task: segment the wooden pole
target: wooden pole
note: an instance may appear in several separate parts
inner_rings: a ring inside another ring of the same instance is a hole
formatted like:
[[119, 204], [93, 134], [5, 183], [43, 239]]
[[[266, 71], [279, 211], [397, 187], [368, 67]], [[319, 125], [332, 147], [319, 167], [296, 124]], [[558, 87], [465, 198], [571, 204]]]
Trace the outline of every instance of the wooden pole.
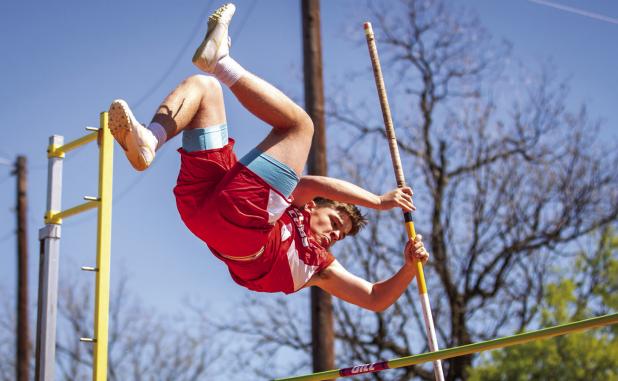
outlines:
[[29, 354], [30, 348], [28, 314], [28, 261], [27, 238], [27, 173], [26, 168], [27, 160], [25, 156], [18, 156], [16, 163], [17, 187], [17, 250], [18, 254], [17, 307], [17, 335], [16, 350], [17, 354], [16, 369], [16, 381], [29, 381]]
[[[308, 161], [308, 174], [326, 176], [327, 172], [324, 103], [320, 24], [320, 0], [303, 0], [301, 5], [302, 11], [305, 100], [305, 109], [312, 119], [314, 126], [314, 135]], [[316, 287], [311, 287], [312, 340], [313, 370], [317, 372], [334, 368], [334, 335], [332, 309], [332, 299], [329, 294]]]

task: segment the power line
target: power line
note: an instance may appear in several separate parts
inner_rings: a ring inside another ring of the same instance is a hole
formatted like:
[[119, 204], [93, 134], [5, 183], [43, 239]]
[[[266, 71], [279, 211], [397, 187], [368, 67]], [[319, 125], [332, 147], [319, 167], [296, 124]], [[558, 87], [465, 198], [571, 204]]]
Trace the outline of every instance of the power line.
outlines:
[[618, 19], [592, 12], [587, 11], [580, 9], [552, 2], [544, 0], [528, 0], [528, 1], [560, 10], [583, 16], [594, 19], [618, 25]]
[[145, 92], [143, 96], [136, 101], [132, 107], [136, 109], [140, 107], [163, 83], [172, 72], [180, 61], [189, 45], [193, 40], [193, 35], [194, 37], [202, 26], [203, 20], [206, 16], [210, 10], [211, 4], [213, 0], [211, 0], [202, 12], [196, 24], [191, 33], [191, 38], [188, 39], [183, 46], [168, 68], [158, 80]]
[[[115, 206], [123, 200], [128, 194], [132, 192], [135, 187], [145, 179], [147, 175], [152, 172], [148, 171], [135, 177], [135, 179], [127, 186], [122, 190], [115, 194], [113, 196], [112, 206]], [[96, 217], [96, 213], [91, 215], [86, 215], [78, 217], [70, 221], [64, 223], [65, 226], [76, 226], [89, 221]], [[164, 146], [157, 152], [157, 158], [161, 158], [167, 151], [168, 146]]]
[[[134, 187], [138, 185], [145, 177], [145, 173], [144, 175], [139, 176], [128, 185], [125, 189], [121, 191], [116, 195], [114, 197], [113, 201], [113, 205], [117, 204], [118, 203], [127, 195], [132, 191]], [[165, 149], [169, 147], [164, 145], [162, 149], [158, 151], [157, 157], [160, 158], [168, 151]]]
[[[0, 165], [8, 166], [13, 167], [15, 163], [9, 159], [5, 157], [0, 157]], [[27, 169], [31, 171], [33, 170], [37, 171], [40, 170], [47, 169], [47, 165], [38, 165], [34, 166], [30, 165]], [[6, 155], [6, 152], [0, 150], [0, 154]]]
[[[155, 89], [159, 87], [164, 80], [178, 63], [184, 52], [192, 41], [191, 37], [185, 44], [174, 60], [172, 65], [150, 90], [150, 91], [137, 102], [134, 108], [138, 107]], [[145, 176], [139, 176], [134, 180], [123, 190], [116, 195], [115, 194], [113, 203], [114, 205], [119, 202], [128, 194], [143, 180]], [[254, 0], [236, 30], [234, 39], [238, 39], [246, 23], [257, 4], [257, 0]], [[211, 0], [202, 13], [198, 23], [194, 29], [192, 35], [196, 34], [202, 25], [203, 20], [210, 10], [212, 0]], [[166, 145], [158, 153], [157, 157], [161, 157], [165, 152]]]
[[[180, 61], [189, 45], [192, 41], [192, 38], [189, 38], [181, 49], [168, 68], [163, 74], [144, 94], [141, 98], [132, 105], [133, 110], [139, 108], [163, 83], [172, 72]], [[115, 195], [112, 204], [115, 205], [120, 201], [128, 194], [146, 177], [143, 175], [135, 178], [124, 190], [120, 191], [118, 195]], [[191, 36], [194, 36], [202, 25], [204, 19], [210, 10], [212, 0], [207, 5], [200, 16], [196, 25], [192, 31]], [[86, 216], [71, 221], [64, 224], [66, 226], [75, 226], [86, 222], [94, 218], [94, 214], [93, 216]], [[159, 151], [157, 156], [160, 157], [165, 151], [165, 147]]]
[[11, 231], [4, 235], [0, 237], [0, 243], [2, 243], [11, 238], [16, 234], [16, 232], [15, 230], [11, 230]]
[[[191, 42], [193, 41], [191, 37], [184, 45], [169, 67], [155, 84], [137, 101], [133, 107], [135, 109], [142, 105], [142, 104], [155, 90], [159, 88], [177, 65]], [[120, 202], [146, 177], [142, 175], [135, 178], [126, 188], [114, 195], [112, 204], [115, 205]], [[238, 39], [245, 25], [257, 4], [257, 0], [254, 0], [243, 18], [239, 24], [239, 26], [236, 30], [234, 40]], [[196, 34], [202, 26], [203, 20], [209, 12], [212, 1], [211, 0], [202, 13], [196, 26], [193, 30], [192, 36]], [[78, 225], [91, 220], [95, 216], [85, 216], [85, 217], [65, 223], [65, 225], [73, 226]], [[158, 153], [159, 159], [166, 151], [167, 146], [164, 146]]]
[[14, 175], [10, 174], [4, 178], [0, 180], [0, 185], [4, 183]]
[[[203, 27], [203, 21], [211, 10], [212, 0], [211, 0], [204, 9], [191, 33], [191, 37], [187, 40], [177, 55], [172, 61], [169, 67], [148, 91], [133, 104], [132, 108], [137, 109], [160, 87], [173, 71], [183, 57], [187, 49], [192, 42], [194, 37]], [[254, 0], [245, 15], [242, 21], [238, 24], [239, 26], [236, 30], [236, 36], [233, 38], [237, 41], [249, 17], [257, 4], [257, 0]]]
[[236, 35], [233, 39], [238, 39], [249, 17], [257, 4], [257, 0], [254, 0], [246, 13], [244, 17], [238, 25], [240, 26], [236, 29]]
[[8, 151], [3, 150], [5, 149], [0, 149], [0, 160], [9, 160], [5, 158], [10, 157], [15, 155], [13, 155], [8, 153]]

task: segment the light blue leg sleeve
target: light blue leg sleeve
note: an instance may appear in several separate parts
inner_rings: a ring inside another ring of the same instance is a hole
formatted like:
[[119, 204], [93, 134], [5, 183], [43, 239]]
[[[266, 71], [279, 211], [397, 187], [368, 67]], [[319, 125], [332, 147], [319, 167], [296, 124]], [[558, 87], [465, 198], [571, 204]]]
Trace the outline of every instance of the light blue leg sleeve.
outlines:
[[282, 194], [288, 199], [298, 183], [300, 179], [290, 167], [274, 158], [264, 153], [256, 147], [240, 160], [240, 162], [261, 178], [273, 188]]
[[200, 151], [205, 150], [221, 148], [225, 146], [228, 142], [227, 124], [223, 124], [204, 128], [199, 128], [183, 131], [182, 144], [183, 149], [188, 152]]

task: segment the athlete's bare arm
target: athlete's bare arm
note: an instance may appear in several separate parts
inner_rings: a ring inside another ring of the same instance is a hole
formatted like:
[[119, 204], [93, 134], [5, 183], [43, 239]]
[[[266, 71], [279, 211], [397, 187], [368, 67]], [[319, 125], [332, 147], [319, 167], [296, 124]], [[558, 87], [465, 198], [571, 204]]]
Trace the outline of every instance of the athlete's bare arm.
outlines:
[[420, 259], [424, 264], [428, 259], [428, 254], [422, 242], [422, 237], [417, 234], [417, 239], [408, 241], [404, 251], [404, 264], [398, 272], [388, 279], [376, 283], [372, 283], [349, 272], [336, 260], [324, 270], [313, 276], [306, 286], [316, 286], [333, 295], [345, 301], [375, 312], [383, 311], [393, 304], [401, 295], [416, 275], [415, 259]]
[[293, 202], [294, 206], [300, 207], [317, 197], [322, 197], [337, 201], [381, 210], [385, 210], [400, 207], [406, 211], [410, 211], [416, 209], [412, 201], [412, 189], [408, 187], [398, 188], [379, 196], [372, 193], [360, 187], [346, 181], [328, 177], [318, 176], [303, 176], [293, 192]]

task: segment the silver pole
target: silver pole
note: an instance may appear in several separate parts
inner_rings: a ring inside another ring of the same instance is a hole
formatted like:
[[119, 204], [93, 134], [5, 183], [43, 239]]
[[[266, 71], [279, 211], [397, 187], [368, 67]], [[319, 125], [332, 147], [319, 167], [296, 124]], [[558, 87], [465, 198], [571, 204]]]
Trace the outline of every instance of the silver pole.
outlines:
[[[46, 224], [39, 232], [39, 239], [41, 243], [41, 249], [39, 267], [39, 280], [37, 324], [36, 372], [35, 377], [36, 381], [54, 381], [56, 334], [58, 295], [59, 251], [60, 246], [61, 226], [57, 224]], [[63, 157], [48, 157], [47, 212], [53, 211], [57, 212], [61, 210]], [[57, 147], [63, 145], [65, 139], [57, 134], [49, 138], [50, 147]]]

